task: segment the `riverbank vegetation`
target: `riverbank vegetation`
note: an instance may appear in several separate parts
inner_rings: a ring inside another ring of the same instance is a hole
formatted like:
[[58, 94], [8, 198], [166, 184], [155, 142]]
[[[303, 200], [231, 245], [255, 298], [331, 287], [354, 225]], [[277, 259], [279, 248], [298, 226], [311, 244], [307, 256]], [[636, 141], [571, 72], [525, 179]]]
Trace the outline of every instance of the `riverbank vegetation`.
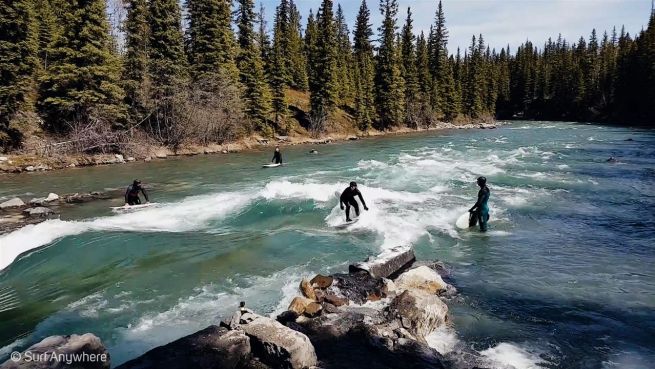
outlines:
[[[652, 13], [648, 27], [635, 36], [615, 30], [570, 43], [560, 37], [539, 47], [528, 41], [514, 52], [508, 46], [497, 50], [486, 44], [482, 35], [473, 36], [468, 50], [449, 50], [445, 13], [441, 3], [435, 3], [436, 15], [429, 32], [415, 32], [411, 10], [401, 11], [396, 0], [379, 0], [383, 20], [376, 34], [370, 21], [370, 10], [363, 0], [352, 33], [348, 27], [343, 10], [331, 0], [325, 0], [303, 20], [293, 0], [280, 0], [271, 28], [265, 23], [264, 8], [255, 9], [255, 0], [185, 0], [181, 6], [178, 0], [113, 0], [123, 12], [108, 12], [106, 0], [16, 0], [0, 4], [0, 148], [6, 152], [37, 144], [52, 151], [99, 152], [129, 152], [131, 148], [150, 144], [167, 146], [174, 150], [189, 144], [225, 143], [249, 135], [271, 136], [301, 134], [317, 136], [336, 129], [360, 131], [431, 127], [438, 122], [466, 122], [519, 117], [533, 119], [650, 122], [655, 118], [649, 103], [655, 100], [655, 17]], [[299, 96], [310, 103], [298, 105], [291, 96]]]

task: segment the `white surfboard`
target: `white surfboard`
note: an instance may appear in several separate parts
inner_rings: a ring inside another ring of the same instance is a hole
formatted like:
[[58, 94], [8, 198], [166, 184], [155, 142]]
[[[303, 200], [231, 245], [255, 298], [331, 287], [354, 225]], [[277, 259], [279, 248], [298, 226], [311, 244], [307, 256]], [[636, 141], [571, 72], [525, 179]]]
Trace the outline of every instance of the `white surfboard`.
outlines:
[[337, 229], [345, 229], [358, 222], [359, 220], [359, 218], [356, 218], [349, 222], [345, 222], [334, 227]]
[[282, 166], [282, 164], [276, 163], [273, 163], [269, 164], [265, 164], [261, 167], [266, 168], [274, 168]]
[[135, 205], [131, 205], [116, 207], [111, 207], [112, 211], [121, 212], [125, 212], [134, 211], [150, 207], [158, 204], [156, 203], [146, 203], [144, 204]]
[[466, 212], [459, 217], [456, 222], [456, 227], [459, 229], [466, 229], [470, 228], [469, 225], [470, 212]]

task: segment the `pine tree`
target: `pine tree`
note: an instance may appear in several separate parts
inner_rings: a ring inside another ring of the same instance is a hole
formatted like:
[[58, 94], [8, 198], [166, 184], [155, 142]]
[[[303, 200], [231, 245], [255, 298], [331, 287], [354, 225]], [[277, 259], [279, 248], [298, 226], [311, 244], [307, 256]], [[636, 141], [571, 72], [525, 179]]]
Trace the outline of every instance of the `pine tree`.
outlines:
[[336, 60], [337, 64], [337, 71], [338, 99], [340, 104], [345, 105], [349, 105], [353, 98], [352, 65], [352, 49], [349, 37], [349, 31], [341, 5], [338, 5], [335, 20], [335, 24], [337, 31], [337, 56]]
[[15, 129], [11, 128], [10, 124], [15, 113], [23, 108], [28, 94], [33, 86], [33, 78], [37, 64], [38, 30], [36, 26], [35, 15], [31, 2], [27, 0], [14, 0], [0, 4], [0, 64], [0, 149], [20, 146], [21, 134]]
[[337, 31], [334, 20], [333, 3], [331, 0], [323, 0], [317, 18], [317, 23], [316, 40], [314, 46], [313, 59], [311, 67], [314, 80], [310, 81], [311, 107], [312, 113], [316, 121], [323, 121], [334, 109], [338, 103], [337, 57]]
[[240, 71], [240, 78], [241, 82], [244, 87], [243, 97], [246, 113], [263, 133], [268, 135], [272, 134], [267, 122], [270, 111], [270, 93], [265, 78], [263, 64], [261, 58], [261, 54], [255, 42], [254, 21], [255, 23], [254, 0], [238, 0], [239, 7], [237, 20], [239, 51], [237, 59], [237, 64]]
[[365, 0], [363, 0], [358, 13], [356, 23], [354, 35], [355, 91], [355, 115], [357, 127], [363, 131], [367, 131], [371, 128], [375, 118], [376, 111], [375, 104], [374, 83], [375, 73], [373, 47], [370, 40], [373, 35], [370, 22], [370, 13]]
[[469, 57], [467, 69], [464, 103], [464, 112], [469, 116], [474, 119], [481, 117], [483, 113], [483, 82], [482, 75], [483, 62], [479, 44], [479, 43], [474, 35], [468, 51]]
[[220, 75], [234, 82], [238, 81], [238, 70], [235, 63], [236, 51], [235, 39], [231, 26], [231, 0], [186, 0], [188, 26], [189, 54], [190, 66], [194, 79], [213, 78]]
[[446, 64], [448, 56], [446, 47], [447, 47], [448, 32], [445, 23], [445, 15], [443, 9], [442, 2], [439, 1], [435, 18], [435, 22], [431, 29], [429, 46], [430, 50], [430, 68], [433, 80], [432, 103], [433, 109], [439, 114], [443, 114], [445, 101], [444, 91], [451, 88], [443, 85], [444, 81], [448, 80], [448, 76], [444, 76], [448, 68]]
[[288, 47], [285, 40], [287, 36], [285, 21], [286, 17], [285, 13], [287, 12], [284, 0], [283, 2], [277, 9], [275, 19], [275, 23], [273, 47], [270, 58], [271, 62], [270, 80], [272, 92], [272, 108], [274, 113], [276, 125], [281, 128], [282, 123], [287, 107], [285, 96], [285, 90], [287, 87], [287, 83], [291, 80], [288, 76], [287, 61], [284, 51], [285, 45]]
[[260, 51], [262, 62], [264, 66], [264, 72], [266, 77], [270, 82], [272, 63], [271, 59], [272, 51], [272, 47], [270, 39], [268, 32], [264, 6], [262, 2], [260, 5], [260, 10], [257, 14], [257, 23], [259, 27], [257, 37], [257, 45]]
[[397, 29], [396, 18], [398, 11], [398, 5], [397, 0], [380, 0], [380, 10], [383, 16], [383, 22], [379, 30], [380, 34], [380, 44], [377, 58], [376, 81], [377, 102], [378, 118], [379, 118], [378, 125], [380, 129], [387, 129], [403, 121], [404, 115], [404, 86], [400, 70], [400, 66], [395, 34]]
[[430, 71], [430, 60], [428, 43], [423, 32], [422, 31], [416, 42], [416, 65], [418, 88], [418, 101], [421, 118], [421, 123], [424, 125], [430, 125], [432, 116], [431, 95], [433, 87], [432, 84], [432, 79]]
[[153, 85], [153, 97], [156, 104], [163, 103], [188, 82], [188, 64], [184, 49], [183, 35], [181, 29], [181, 11], [177, 0], [151, 0], [149, 4], [149, 25], [150, 31], [149, 50], [149, 76]]
[[308, 79], [308, 88], [310, 91], [316, 91], [318, 83], [318, 77], [315, 65], [317, 58], [317, 53], [318, 31], [317, 24], [312, 10], [310, 8], [310, 11], [307, 22], [304, 40], [304, 52], [307, 60], [306, 71]]
[[289, 67], [289, 83], [291, 87], [303, 91], [307, 90], [308, 86], [307, 65], [306, 55], [304, 51], [304, 46], [301, 23], [302, 19], [301, 15], [294, 2], [291, 0], [289, 2], [289, 9], [287, 33], [287, 49], [285, 53]]
[[68, 131], [70, 124], [87, 123], [92, 119], [110, 119], [115, 122], [120, 121], [125, 114], [122, 103], [124, 91], [119, 85], [121, 65], [118, 57], [112, 53], [112, 41], [109, 35], [109, 25], [105, 11], [105, 2], [101, 0], [71, 0], [66, 7], [66, 11], [60, 21], [63, 26], [63, 32], [52, 47], [52, 61], [43, 80], [39, 97], [39, 106], [46, 119], [47, 127], [56, 131]]
[[38, 26], [38, 67], [37, 71], [39, 78], [44, 74], [48, 67], [50, 62], [50, 54], [51, 48], [61, 31], [61, 26], [58, 22], [50, 0], [35, 0], [34, 7], [36, 19]]
[[417, 68], [415, 44], [415, 36], [413, 30], [413, 23], [411, 10], [408, 6], [406, 21], [401, 33], [401, 73], [405, 86], [404, 97], [405, 123], [411, 127], [418, 127], [419, 106], [417, 97], [419, 90], [416, 67]]
[[148, 6], [146, 0], [130, 0], [127, 4], [127, 17], [124, 25], [125, 35], [125, 45], [126, 51], [124, 57], [122, 80], [122, 84], [125, 91], [126, 101], [132, 121], [133, 120], [141, 121], [142, 116], [146, 114], [145, 107], [147, 103], [148, 95], [147, 87], [148, 83], [148, 49], [150, 33], [148, 19]]

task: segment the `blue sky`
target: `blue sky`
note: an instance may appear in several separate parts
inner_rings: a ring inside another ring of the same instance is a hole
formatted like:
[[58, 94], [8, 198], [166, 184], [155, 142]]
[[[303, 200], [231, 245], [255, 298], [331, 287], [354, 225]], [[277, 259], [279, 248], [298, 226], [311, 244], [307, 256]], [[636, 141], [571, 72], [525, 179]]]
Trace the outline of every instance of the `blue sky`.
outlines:
[[[443, 0], [447, 24], [450, 34], [449, 50], [454, 53], [457, 47], [467, 48], [472, 35], [482, 33], [488, 44], [499, 49], [509, 43], [513, 50], [528, 38], [540, 46], [549, 37], [556, 38], [559, 32], [569, 41], [576, 41], [581, 36], [588, 37], [594, 27], [601, 36], [604, 30], [610, 31], [615, 25], [618, 32], [623, 24], [632, 35], [647, 25], [651, 7], [651, 0]], [[415, 29], [427, 31], [434, 18], [438, 0], [399, 0], [401, 10], [399, 18], [404, 20], [408, 6], [412, 8]], [[335, 9], [337, 3], [341, 3], [351, 30], [360, 4], [362, 0], [335, 0]], [[303, 27], [310, 9], [318, 10], [321, 0], [295, 0], [303, 16]], [[379, 0], [366, 0], [372, 15], [372, 22], [376, 33], [381, 18], [378, 8]], [[264, 4], [269, 24], [279, 0], [259, 0]]]

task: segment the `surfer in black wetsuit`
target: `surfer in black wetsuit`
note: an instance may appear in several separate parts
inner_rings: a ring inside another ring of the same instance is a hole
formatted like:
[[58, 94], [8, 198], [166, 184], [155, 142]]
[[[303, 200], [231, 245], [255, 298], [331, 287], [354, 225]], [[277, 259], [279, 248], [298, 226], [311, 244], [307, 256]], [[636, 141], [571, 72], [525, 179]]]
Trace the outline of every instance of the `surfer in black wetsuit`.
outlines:
[[487, 223], [489, 219], [489, 209], [488, 202], [490, 195], [490, 191], [486, 184], [487, 181], [485, 177], [480, 177], [477, 179], [477, 183], [480, 188], [477, 201], [474, 205], [469, 211], [471, 215], [470, 217], [469, 226], [474, 227], [478, 222], [480, 227], [480, 231], [485, 232], [487, 231]]
[[275, 150], [274, 155], [271, 161], [272, 162], [273, 162], [276, 164], [283, 164], [282, 157], [279, 146], [275, 148]]
[[345, 189], [342, 193], [340, 197], [340, 206], [341, 210], [344, 210], [344, 205], [345, 203], [346, 217], [346, 221], [351, 223], [350, 212], [350, 206], [354, 207], [356, 215], [359, 216], [359, 206], [354, 196], [358, 196], [365, 210], [367, 211], [369, 210], [363, 198], [361, 192], [357, 188], [356, 182], [350, 182], [350, 186]]
[[133, 184], [129, 185], [125, 193], [125, 198], [126, 206], [138, 205], [142, 203], [139, 196], [139, 191], [144, 195], [146, 202], [149, 202], [148, 196], [145, 190], [141, 185], [141, 180], [134, 180]]

